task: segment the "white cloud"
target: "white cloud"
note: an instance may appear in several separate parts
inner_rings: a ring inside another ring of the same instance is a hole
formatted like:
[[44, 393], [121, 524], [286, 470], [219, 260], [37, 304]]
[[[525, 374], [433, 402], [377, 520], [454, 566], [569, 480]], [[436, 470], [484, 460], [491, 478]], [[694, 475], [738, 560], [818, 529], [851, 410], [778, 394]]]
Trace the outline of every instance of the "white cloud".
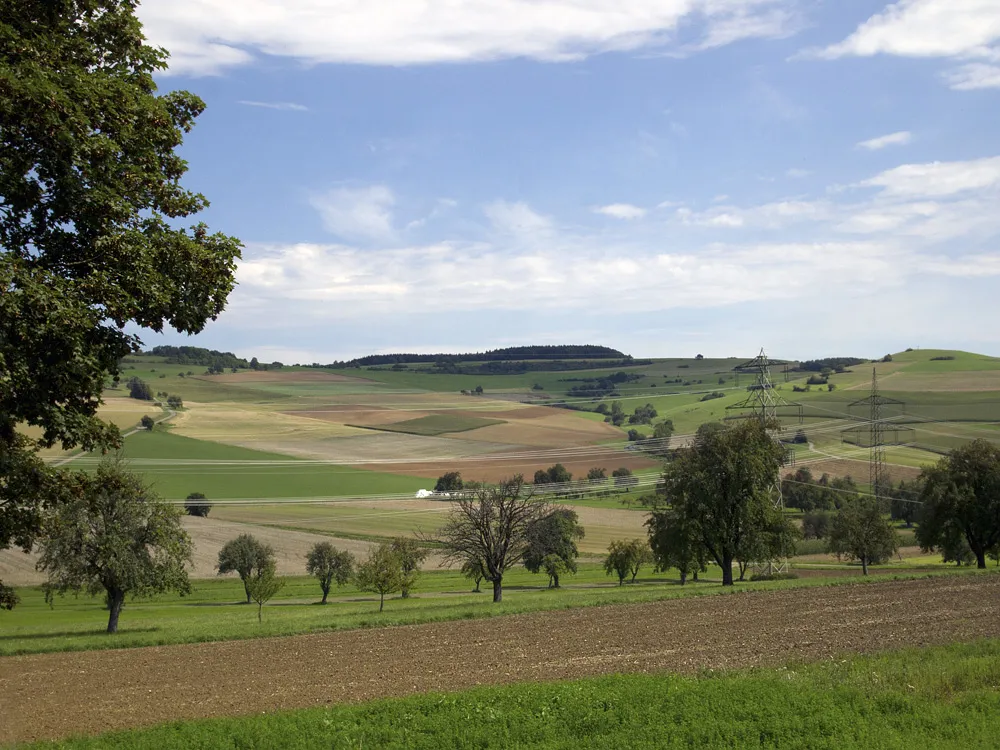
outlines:
[[594, 212], [600, 214], [623, 220], [631, 220], [644, 217], [648, 213], [646, 209], [634, 205], [622, 203], [616, 203], [599, 207], [593, 209]]
[[391, 240], [394, 235], [392, 219], [392, 208], [396, 200], [391, 190], [385, 186], [377, 185], [360, 188], [336, 188], [310, 197], [310, 203], [319, 213], [326, 229], [336, 235], [346, 239], [367, 239], [384, 241]]
[[[811, 56], [832, 59], [848, 56], [870, 56], [885, 54], [909, 57], [935, 57], [966, 61], [973, 60], [1000, 62], [1000, 4], [995, 0], [900, 0], [861, 24], [847, 39], [823, 49], [811, 52]], [[956, 90], [997, 86], [995, 71], [989, 71], [990, 66], [965, 66], [946, 73], [946, 78]]]
[[247, 100], [240, 100], [238, 103], [243, 105], [269, 109], [293, 111], [308, 111], [308, 107], [300, 104], [288, 102], [266, 102]]
[[991, 88], [1000, 88], [1000, 65], [994, 65], [983, 63], [968, 63], [957, 68], [946, 72], [944, 76], [950, 87], [956, 90], [971, 90]]
[[535, 212], [524, 202], [510, 202], [499, 200], [486, 205], [483, 209], [485, 214], [490, 220], [494, 228], [502, 232], [518, 234], [544, 233], [552, 228], [551, 220]]
[[787, 177], [795, 179], [800, 179], [808, 176], [813, 173], [811, 171], [799, 168], [790, 168], [785, 173]]
[[1000, 185], [1000, 156], [967, 161], [923, 163], [903, 165], [883, 172], [858, 184], [865, 187], [882, 187], [884, 196], [897, 197], [943, 197], [969, 191], [995, 187]]
[[481, 61], [522, 57], [547, 61], [572, 60], [603, 52], [674, 48], [681, 50], [717, 47], [743, 39], [784, 37], [797, 28], [787, 0], [622, 0], [616, 3], [592, 0], [468, 0], [458, 3], [441, 0], [388, 0], [365, 4], [350, 0], [247, 0], [237, 3], [214, 0], [146, 0], [137, 9], [151, 43], [171, 50], [171, 72], [177, 74], [217, 74], [228, 68], [249, 63], [258, 54], [292, 57], [308, 63], [351, 63], [393, 65]]
[[892, 145], [904, 145], [912, 142], [912, 134], [908, 131], [897, 132], [863, 141], [858, 143], [856, 147], [871, 150], [879, 150]]

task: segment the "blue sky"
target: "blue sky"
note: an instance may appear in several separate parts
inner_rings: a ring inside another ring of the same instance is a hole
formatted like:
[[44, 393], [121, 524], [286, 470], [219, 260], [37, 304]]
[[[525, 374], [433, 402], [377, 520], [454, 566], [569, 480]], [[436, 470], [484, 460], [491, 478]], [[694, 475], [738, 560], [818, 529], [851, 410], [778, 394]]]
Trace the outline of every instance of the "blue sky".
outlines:
[[204, 220], [246, 244], [228, 310], [197, 337], [144, 335], [145, 343], [188, 343], [290, 362], [326, 361], [380, 351], [455, 351], [534, 343], [601, 343], [641, 356], [750, 356], [763, 346], [775, 356], [878, 355], [910, 346], [960, 348], [1000, 355], [1000, 3], [995, 0], [906, 0], [896, 3], [831, 0], [424, 0], [243, 0], [147, 0], [138, 11], [151, 41], [172, 50], [171, 69], [158, 80], [163, 90], [186, 87], [209, 105], [182, 150], [191, 167], [185, 183], [211, 199]]

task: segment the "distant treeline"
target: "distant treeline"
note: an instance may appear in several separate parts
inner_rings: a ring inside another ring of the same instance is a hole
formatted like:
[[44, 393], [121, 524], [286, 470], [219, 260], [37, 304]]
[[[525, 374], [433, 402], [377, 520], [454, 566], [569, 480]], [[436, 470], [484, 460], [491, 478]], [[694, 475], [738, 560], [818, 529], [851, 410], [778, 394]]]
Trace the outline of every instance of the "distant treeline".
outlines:
[[836, 370], [838, 367], [843, 368], [866, 363], [872, 361], [868, 359], [849, 357], [833, 357], [822, 359], [803, 361], [794, 369], [799, 371], [820, 372], [825, 369]]
[[420, 354], [406, 353], [371, 355], [344, 362], [334, 362], [326, 367], [351, 367], [389, 365], [404, 363], [420, 363], [501, 362], [521, 360], [614, 359], [632, 359], [622, 352], [608, 347], [592, 345], [545, 345], [537, 346], [511, 347], [475, 353], [445, 354]]
[[627, 357], [620, 360], [583, 361], [579, 360], [529, 361], [494, 361], [464, 365], [453, 362], [436, 362], [432, 368], [422, 371], [430, 374], [500, 375], [512, 375], [530, 372], [544, 372], [586, 370], [591, 370], [597, 367], [629, 367], [652, 364], [652, 360], [636, 360]]
[[211, 367], [246, 369], [250, 368], [250, 362], [237, 356], [231, 352], [222, 352], [198, 347], [161, 345], [152, 348], [147, 354], [165, 358], [167, 364], [192, 365]]

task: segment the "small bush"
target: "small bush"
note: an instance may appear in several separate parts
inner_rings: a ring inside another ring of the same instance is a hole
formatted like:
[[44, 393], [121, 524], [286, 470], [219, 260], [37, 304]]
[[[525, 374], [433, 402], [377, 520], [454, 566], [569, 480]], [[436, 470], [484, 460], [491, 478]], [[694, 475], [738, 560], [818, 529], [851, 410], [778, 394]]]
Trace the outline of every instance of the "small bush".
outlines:
[[799, 576], [795, 573], [788, 572], [784, 573], [774, 573], [770, 574], [762, 573], [753, 574], [750, 578], [751, 581], [769, 581], [792, 580], [798, 579]]

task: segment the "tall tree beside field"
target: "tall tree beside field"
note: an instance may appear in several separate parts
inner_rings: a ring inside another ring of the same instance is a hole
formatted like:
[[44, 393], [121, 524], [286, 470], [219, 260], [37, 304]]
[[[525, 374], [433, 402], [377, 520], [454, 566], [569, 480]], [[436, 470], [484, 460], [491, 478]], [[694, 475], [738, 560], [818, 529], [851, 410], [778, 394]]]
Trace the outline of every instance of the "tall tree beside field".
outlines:
[[543, 499], [534, 496], [520, 474], [497, 485], [477, 489], [474, 494], [459, 499], [445, 524], [437, 533], [436, 539], [444, 547], [447, 559], [464, 562], [470, 559], [477, 559], [481, 561], [493, 586], [493, 602], [502, 602], [503, 578], [507, 571], [522, 560], [529, 547], [528, 528], [536, 521], [548, 515], [551, 509]]
[[340, 550], [328, 542], [318, 542], [307, 552], [306, 572], [318, 580], [323, 594], [321, 604], [326, 604], [333, 583], [342, 586], [348, 583], [353, 575], [355, 563], [354, 556], [349, 552]]
[[830, 526], [828, 541], [828, 550], [836, 555], [858, 560], [862, 565], [862, 573], [868, 575], [868, 565], [886, 563], [898, 549], [899, 543], [898, 535], [888, 519], [882, 513], [877, 500], [868, 498], [857, 497], [847, 500], [833, 516]]
[[126, 471], [122, 463], [115, 459], [108, 459], [99, 464], [95, 473], [76, 472], [66, 477], [66, 498], [46, 520], [39, 545], [41, 553], [37, 568], [49, 575], [44, 587], [46, 600], [51, 602], [54, 595], [69, 592], [105, 593], [109, 611], [107, 633], [116, 633], [126, 595], [145, 595], [173, 590], [185, 593], [191, 590], [184, 563], [191, 561], [192, 543], [180, 524], [182, 510], [160, 500], [139, 477]]
[[402, 575], [400, 590], [402, 598], [408, 598], [411, 590], [415, 585], [419, 572], [419, 566], [426, 559], [428, 552], [418, 544], [416, 540], [403, 537], [397, 537], [390, 542], [392, 549], [399, 559]]
[[[223, 310], [232, 285], [241, 243], [198, 224], [185, 229], [181, 222], [209, 205], [202, 195], [186, 191], [179, 182], [188, 167], [176, 151], [205, 105], [197, 96], [178, 89], [159, 96], [153, 74], [166, 67], [166, 52], [146, 44], [133, 2], [112, 0], [11, 0], [0, 14], [0, 291], [0, 521], [0, 549], [15, 545], [29, 551], [41, 528], [44, 511], [62, 496], [57, 487], [65, 475], [52, 472], [33, 458], [41, 447], [108, 449], [120, 445], [119, 429], [97, 417], [106, 380], [118, 375], [121, 358], [140, 349], [136, 328], [197, 333]], [[40, 428], [40, 437], [30, 439], [16, 428], [23, 423]]]
[[383, 543], [376, 547], [372, 548], [367, 559], [358, 566], [354, 579], [356, 587], [361, 591], [379, 594], [380, 598], [379, 612], [383, 612], [385, 595], [400, 592], [404, 579], [400, 558], [389, 543]]
[[942, 547], [949, 536], [957, 533], [964, 536], [976, 560], [978, 568], [986, 568], [986, 557], [990, 549], [1000, 545], [1000, 449], [987, 441], [979, 439], [952, 451], [934, 466], [923, 470], [921, 477], [924, 483], [916, 533], [917, 541], [924, 550]]
[[524, 556], [524, 565], [531, 572], [536, 574], [543, 571], [549, 576], [549, 586], [558, 589], [560, 575], [577, 572], [576, 560], [579, 554], [576, 542], [584, 537], [584, 529], [580, 526], [577, 513], [570, 508], [557, 508], [542, 518], [529, 524], [526, 531], [528, 546]]
[[661, 571], [676, 569], [680, 576], [681, 585], [686, 584], [688, 577], [707, 570], [708, 555], [702, 541], [700, 528], [696, 520], [683, 514], [680, 510], [666, 506], [657, 508], [646, 522], [653, 559], [657, 569]]
[[464, 488], [464, 483], [462, 478], [460, 472], [448, 472], [438, 478], [434, 490], [436, 492], [455, 492], [460, 491]]
[[222, 576], [236, 571], [244, 585], [247, 603], [251, 603], [251, 592], [249, 586], [249, 581], [252, 576], [258, 575], [267, 568], [273, 569], [276, 565], [273, 548], [269, 545], [262, 543], [247, 532], [226, 543], [219, 552], [217, 566], [218, 574]]
[[706, 431], [690, 448], [682, 449], [664, 472], [661, 491], [666, 503], [688, 523], [697, 528], [704, 551], [721, 567], [724, 587], [733, 585], [733, 563], [754, 537], [789, 523], [774, 506], [771, 492], [784, 459], [784, 450], [768, 434], [758, 421], [748, 420], [736, 426]]
[[610, 544], [603, 565], [607, 575], [615, 574], [618, 579], [619, 586], [623, 586], [631, 571], [635, 554], [635, 548], [629, 541], [621, 540], [613, 540]]

